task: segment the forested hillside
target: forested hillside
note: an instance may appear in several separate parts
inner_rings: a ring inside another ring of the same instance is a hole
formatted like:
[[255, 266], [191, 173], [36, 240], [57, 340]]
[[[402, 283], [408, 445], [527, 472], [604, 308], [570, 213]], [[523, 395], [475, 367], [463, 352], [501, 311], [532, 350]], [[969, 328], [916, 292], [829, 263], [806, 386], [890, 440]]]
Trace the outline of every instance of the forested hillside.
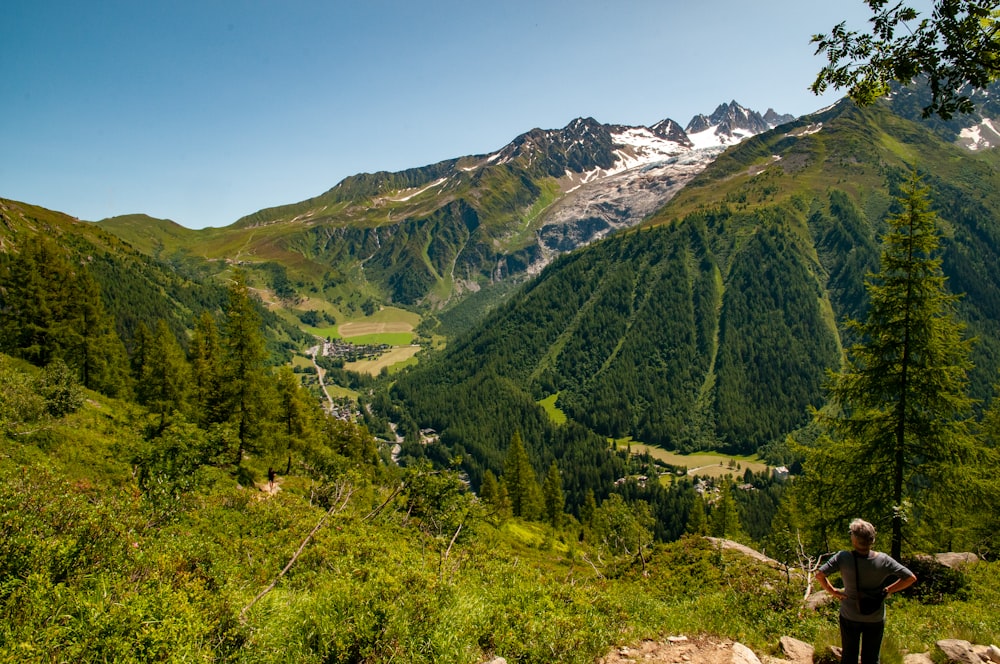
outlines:
[[[197, 259], [185, 260], [183, 252], [169, 256], [151, 257], [96, 225], [80, 221], [61, 213], [20, 202], [0, 199], [0, 265], [0, 269], [13, 269], [25, 277], [12, 277], [14, 290], [5, 294], [5, 306], [15, 306], [25, 316], [76, 316], [70, 312], [46, 309], [45, 302], [59, 300], [79, 302], [73, 288], [88, 290], [88, 297], [102, 308], [119, 339], [129, 353], [133, 352], [138, 328], [143, 325], [152, 330], [161, 320], [183, 346], [198, 317], [205, 313], [218, 316], [226, 300], [225, 275], [218, 276], [219, 267], [209, 267]], [[267, 343], [277, 359], [286, 359], [292, 349], [301, 347], [307, 337], [301, 332], [258, 306], [267, 326]], [[8, 325], [23, 331], [25, 321], [7, 318]]]
[[826, 111], [750, 139], [723, 154], [641, 230], [625, 233], [561, 259], [441, 356], [400, 378], [393, 392], [418, 424], [437, 429], [446, 448], [471, 454], [462, 459], [474, 480], [496, 465], [515, 428], [539, 449], [538, 468], [544, 468], [550, 426], [536, 402], [553, 394], [568, 418], [605, 437], [626, 437], [679, 450], [720, 449], [735, 452], [757, 452], [810, 422], [809, 408], [823, 405], [825, 372], [839, 368], [842, 348], [852, 342], [843, 323], [866, 312], [865, 275], [878, 270], [878, 249], [886, 215], [892, 211], [901, 186], [915, 170], [923, 177], [943, 227], [943, 263], [949, 291], [963, 294], [958, 310], [975, 341], [970, 393], [984, 404], [992, 397], [1000, 352], [1000, 277], [992, 267], [1000, 258], [1000, 175], [994, 153], [972, 153], [945, 142], [918, 122], [895, 115], [884, 105], [865, 110], [843, 102]]

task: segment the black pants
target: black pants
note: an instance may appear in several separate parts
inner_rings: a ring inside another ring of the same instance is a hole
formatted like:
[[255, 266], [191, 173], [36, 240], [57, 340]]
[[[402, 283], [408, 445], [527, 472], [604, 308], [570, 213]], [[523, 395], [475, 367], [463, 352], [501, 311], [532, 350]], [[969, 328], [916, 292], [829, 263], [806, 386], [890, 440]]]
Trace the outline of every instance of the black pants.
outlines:
[[878, 664], [885, 625], [884, 621], [874, 622], [858, 622], [839, 616], [842, 648], [842, 664], [858, 664], [860, 651], [861, 664]]

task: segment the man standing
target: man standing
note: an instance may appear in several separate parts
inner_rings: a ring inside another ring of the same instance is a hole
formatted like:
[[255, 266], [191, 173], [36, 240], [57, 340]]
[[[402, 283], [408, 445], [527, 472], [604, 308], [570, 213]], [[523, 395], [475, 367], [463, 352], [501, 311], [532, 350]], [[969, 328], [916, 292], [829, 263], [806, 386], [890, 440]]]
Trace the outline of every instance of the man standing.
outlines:
[[[839, 551], [820, 567], [816, 575], [819, 583], [828, 593], [840, 600], [839, 618], [842, 646], [842, 664], [857, 664], [861, 655], [861, 664], [878, 664], [885, 623], [884, 597], [911, 586], [917, 579], [911, 571], [888, 555], [873, 550], [876, 531], [872, 524], [856, 518], [850, 525], [850, 534], [853, 550]], [[834, 588], [828, 579], [829, 574], [840, 571], [844, 589]]]

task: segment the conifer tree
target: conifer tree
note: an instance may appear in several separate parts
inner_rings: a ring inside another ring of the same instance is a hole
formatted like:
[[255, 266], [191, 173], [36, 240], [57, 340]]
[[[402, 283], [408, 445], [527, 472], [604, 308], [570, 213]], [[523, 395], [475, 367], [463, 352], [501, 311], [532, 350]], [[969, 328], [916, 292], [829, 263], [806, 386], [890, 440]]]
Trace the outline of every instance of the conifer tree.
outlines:
[[512, 512], [510, 494], [505, 480], [501, 477], [498, 482], [498, 491], [496, 501], [499, 519], [505, 520], [512, 516]]
[[199, 424], [204, 427], [226, 421], [227, 415], [223, 402], [222, 377], [223, 354], [219, 332], [214, 319], [208, 312], [203, 312], [196, 322], [189, 348], [189, 358], [193, 375], [193, 400], [196, 406]]
[[[963, 469], [976, 453], [969, 427], [972, 402], [967, 395], [967, 373], [970, 368], [970, 341], [963, 338], [963, 326], [955, 317], [956, 296], [948, 294], [941, 266], [936, 217], [930, 209], [927, 192], [915, 175], [901, 193], [901, 212], [887, 220], [890, 228], [883, 240], [880, 271], [865, 283], [871, 304], [865, 320], [846, 323], [860, 341], [849, 349], [844, 370], [833, 376], [828, 388], [830, 407], [818, 415], [832, 435], [812, 455], [813, 494], [825, 500], [824, 512], [837, 514], [842, 521], [858, 515], [890, 529], [891, 555], [899, 559], [907, 525], [913, 526], [933, 517], [927, 510], [942, 504], [931, 497], [948, 495], [952, 510], [961, 505]], [[826, 483], [827, 489], [816, 490], [817, 483]]]
[[27, 239], [16, 251], [4, 255], [0, 271], [0, 350], [24, 359], [38, 366], [45, 366], [55, 357], [59, 356], [59, 346], [55, 324], [62, 318], [65, 305], [62, 288], [67, 281], [70, 269], [66, 257], [53, 242], [39, 236]]
[[719, 496], [709, 516], [708, 530], [713, 537], [724, 538], [738, 541], [745, 540], [746, 536], [740, 523], [737, 505], [732, 495], [731, 482], [723, 480]]
[[585, 495], [584, 502], [580, 509], [580, 520], [585, 525], [591, 525], [597, 508], [596, 498], [592, 488], [588, 488]]
[[260, 317], [253, 304], [244, 273], [237, 269], [228, 291], [229, 298], [225, 315], [222, 375], [229, 421], [235, 424], [238, 443], [234, 461], [237, 466], [241, 463], [245, 452], [257, 451], [265, 430], [267, 409], [266, 352]]
[[480, 486], [479, 495], [480, 500], [484, 503], [491, 512], [490, 516], [494, 518], [497, 522], [501, 522], [510, 516], [509, 496], [508, 496], [505, 484], [498, 480], [494, 473], [488, 469], [484, 473], [483, 479]]
[[164, 320], [160, 319], [157, 324], [156, 332], [150, 341], [143, 342], [149, 347], [143, 352], [143, 363], [139, 368], [138, 384], [136, 390], [137, 399], [152, 412], [160, 416], [160, 430], [166, 428], [168, 416], [175, 412], [187, 414], [190, 391], [190, 367], [187, 362], [183, 351]]
[[83, 266], [76, 266], [66, 287], [68, 299], [67, 314], [64, 320], [66, 344], [64, 356], [68, 364], [77, 368], [82, 386], [111, 396], [120, 396], [129, 393], [127, 356], [124, 346], [114, 327], [114, 321], [105, 311], [97, 282]]
[[126, 354], [110, 318], [105, 312], [98, 285], [84, 265], [74, 264], [64, 250], [44, 235], [26, 239], [15, 254], [4, 256], [0, 272], [0, 349], [40, 366], [45, 366], [58, 357], [76, 373], [76, 378], [83, 386], [113, 396], [128, 392]]
[[519, 431], [515, 431], [504, 465], [503, 477], [509, 492], [513, 515], [527, 519], [533, 519], [538, 516], [540, 509], [540, 490], [535, 472], [528, 455]]
[[499, 492], [499, 483], [495, 475], [491, 470], [487, 469], [484, 473], [478, 495], [483, 502], [487, 504], [493, 504], [497, 499]]
[[696, 492], [691, 510], [689, 514], [685, 530], [686, 533], [696, 535], [706, 535], [708, 532], [708, 527], [704, 501], [705, 500]]
[[310, 416], [315, 409], [311, 407], [311, 401], [291, 368], [283, 365], [276, 373], [274, 379], [278, 400], [277, 420], [284, 434], [290, 437], [302, 437], [306, 434], [310, 426]]
[[562, 519], [565, 503], [560, 473], [557, 464], [553, 461], [548, 470], [542, 488], [545, 510], [545, 514], [550, 524], [554, 527], [558, 527]]

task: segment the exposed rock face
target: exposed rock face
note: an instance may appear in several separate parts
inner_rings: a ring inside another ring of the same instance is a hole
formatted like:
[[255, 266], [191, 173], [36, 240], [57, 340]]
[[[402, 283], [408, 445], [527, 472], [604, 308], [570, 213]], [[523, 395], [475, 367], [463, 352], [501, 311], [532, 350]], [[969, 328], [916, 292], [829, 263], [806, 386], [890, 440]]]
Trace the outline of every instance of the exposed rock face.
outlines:
[[611, 232], [632, 226], [659, 209], [717, 156], [718, 150], [700, 150], [673, 157], [663, 161], [627, 170], [587, 184], [578, 191], [571, 193], [553, 205], [545, 214], [537, 237], [547, 256], [571, 250], [599, 239]]

